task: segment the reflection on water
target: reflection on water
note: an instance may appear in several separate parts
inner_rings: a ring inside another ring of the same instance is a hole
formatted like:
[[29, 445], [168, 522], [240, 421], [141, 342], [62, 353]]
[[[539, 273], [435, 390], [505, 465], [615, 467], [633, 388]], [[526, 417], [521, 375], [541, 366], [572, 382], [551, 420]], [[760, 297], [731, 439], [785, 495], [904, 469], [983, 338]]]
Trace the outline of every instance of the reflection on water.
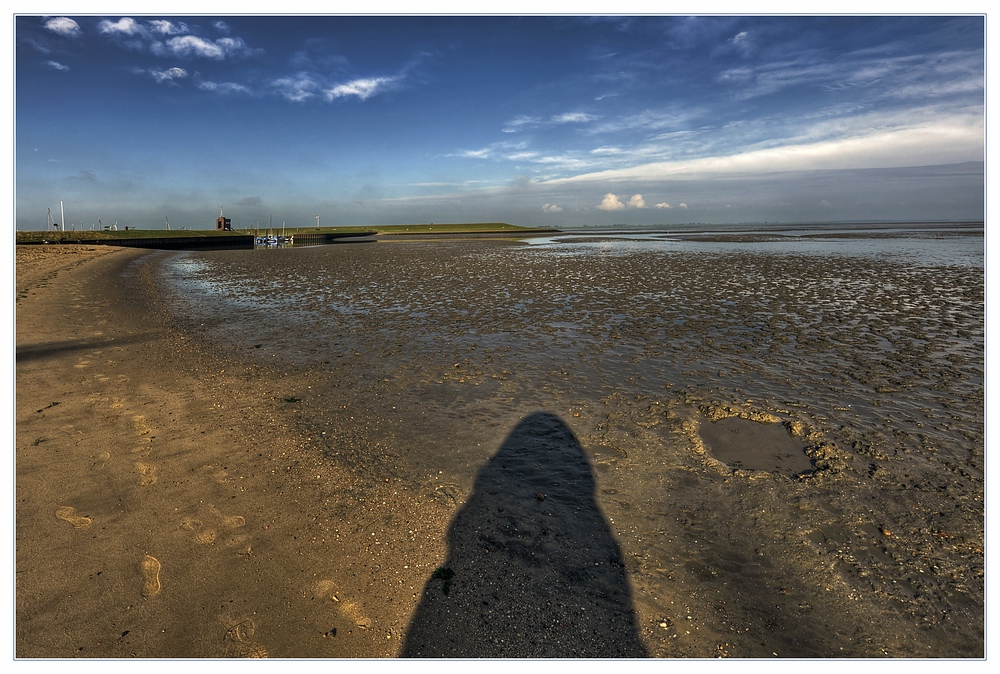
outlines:
[[574, 254], [571, 248], [582, 248], [607, 254], [627, 254], [642, 251], [668, 250], [690, 253], [734, 253], [744, 251], [777, 254], [889, 258], [924, 265], [961, 265], [982, 266], [984, 262], [983, 227], [935, 227], [925, 226], [911, 229], [903, 227], [888, 229], [846, 229], [828, 228], [765, 230], [751, 230], [738, 232], [613, 233], [599, 234], [594, 232], [529, 238], [525, 241], [532, 245], [552, 248], [559, 254]]

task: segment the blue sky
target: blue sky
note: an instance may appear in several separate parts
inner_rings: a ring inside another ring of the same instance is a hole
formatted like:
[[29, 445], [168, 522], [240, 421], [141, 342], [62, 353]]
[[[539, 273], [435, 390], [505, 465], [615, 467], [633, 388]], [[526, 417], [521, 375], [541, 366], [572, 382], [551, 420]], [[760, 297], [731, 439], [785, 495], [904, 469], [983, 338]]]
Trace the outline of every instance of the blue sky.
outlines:
[[15, 16], [15, 189], [17, 229], [42, 229], [64, 202], [67, 228], [115, 223], [151, 229], [212, 228], [221, 206], [238, 228], [268, 222], [298, 226], [357, 225], [420, 222], [502, 221], [531, 226], [629, 225], [870, 219], [982, 219], [984, 215], [985, 103], [985, 19], [981, 16], [547, 16], [311, 16], [23, 15]]

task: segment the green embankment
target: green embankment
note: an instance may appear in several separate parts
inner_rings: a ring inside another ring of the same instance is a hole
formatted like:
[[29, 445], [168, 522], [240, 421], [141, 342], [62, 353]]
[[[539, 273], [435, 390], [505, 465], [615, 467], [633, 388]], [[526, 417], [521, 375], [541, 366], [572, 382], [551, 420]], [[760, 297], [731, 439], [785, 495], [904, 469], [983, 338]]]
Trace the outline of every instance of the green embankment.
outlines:
[[[410, 224], [337, 227], [312, 227], [284, 228], [284, 234], [360, 234], [364, 233], [393, 234], [528, 233], [555, 231], [551, 229], [522, 227], [505, 223], [451, 223], [447, 224]], [[204, 230], [160, 230], [132, 228], [113, 231], [16, 231], [16, 243], [82, 243], [123, 239], [187, 237], [213, 237], [254, 234], [254, 229], [241, 229], [234, 231]], [[270, 233], [280, 233], [281, 229], [272, 227]], [[263, 234], [268, 230], [262, 228], [256, 232]]]

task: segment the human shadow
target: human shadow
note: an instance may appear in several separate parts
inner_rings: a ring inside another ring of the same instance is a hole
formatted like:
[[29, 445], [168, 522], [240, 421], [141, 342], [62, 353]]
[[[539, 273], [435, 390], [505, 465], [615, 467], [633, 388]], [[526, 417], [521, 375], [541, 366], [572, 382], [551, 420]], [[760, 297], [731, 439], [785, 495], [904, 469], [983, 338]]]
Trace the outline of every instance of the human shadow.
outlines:
[[522, 420], [477, 475], [472, 494], [453, 520], [448, 533], [448, 558], [427, 580], [420, 603], [409, 626], [401, 653], [403, 657], [463, 658], [636, 658], [649, 656], [639, 637], [620, 549], [594, 498], [595, 482], [590, 463], [574, 434], [556, 415], [536, 412]]
[[15, 363], [21, 363], [45, 359], [76, 351], [102, 348], [127, 344], [139, 343], [149, 338], [145, 334], [125, 337], [105, 338], [75, 339], [41, 343], [17, 345], [15, 352]]

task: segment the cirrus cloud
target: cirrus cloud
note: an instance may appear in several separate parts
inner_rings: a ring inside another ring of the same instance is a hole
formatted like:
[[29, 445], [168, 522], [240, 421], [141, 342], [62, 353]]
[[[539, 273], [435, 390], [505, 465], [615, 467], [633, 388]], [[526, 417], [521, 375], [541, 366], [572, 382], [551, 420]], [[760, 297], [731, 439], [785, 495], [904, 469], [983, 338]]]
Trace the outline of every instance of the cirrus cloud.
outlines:
[[595, 120], [595, 116], [588, 113], [580, 112], [569, 112], [554, 116], [550, 119], [554, 123], [560, 124], [569, 123], [584, 123]]
[[390, 87], [397, 82], [398, 77], [377, 77], [373, 78], [361, 78], [337, 85], [327, 90], [325, 93], [327, 100], [331, 101], [338, 98], [352, 96], [356, 96], [361, 100], [365, 100], [376, 94]]
[[249, 87], [238, 83], [230, 82], [225, 82], [203, 81], [198, 84], [198, 88], [202, 90], [222, 94], [248, 94], [252, 93]]

